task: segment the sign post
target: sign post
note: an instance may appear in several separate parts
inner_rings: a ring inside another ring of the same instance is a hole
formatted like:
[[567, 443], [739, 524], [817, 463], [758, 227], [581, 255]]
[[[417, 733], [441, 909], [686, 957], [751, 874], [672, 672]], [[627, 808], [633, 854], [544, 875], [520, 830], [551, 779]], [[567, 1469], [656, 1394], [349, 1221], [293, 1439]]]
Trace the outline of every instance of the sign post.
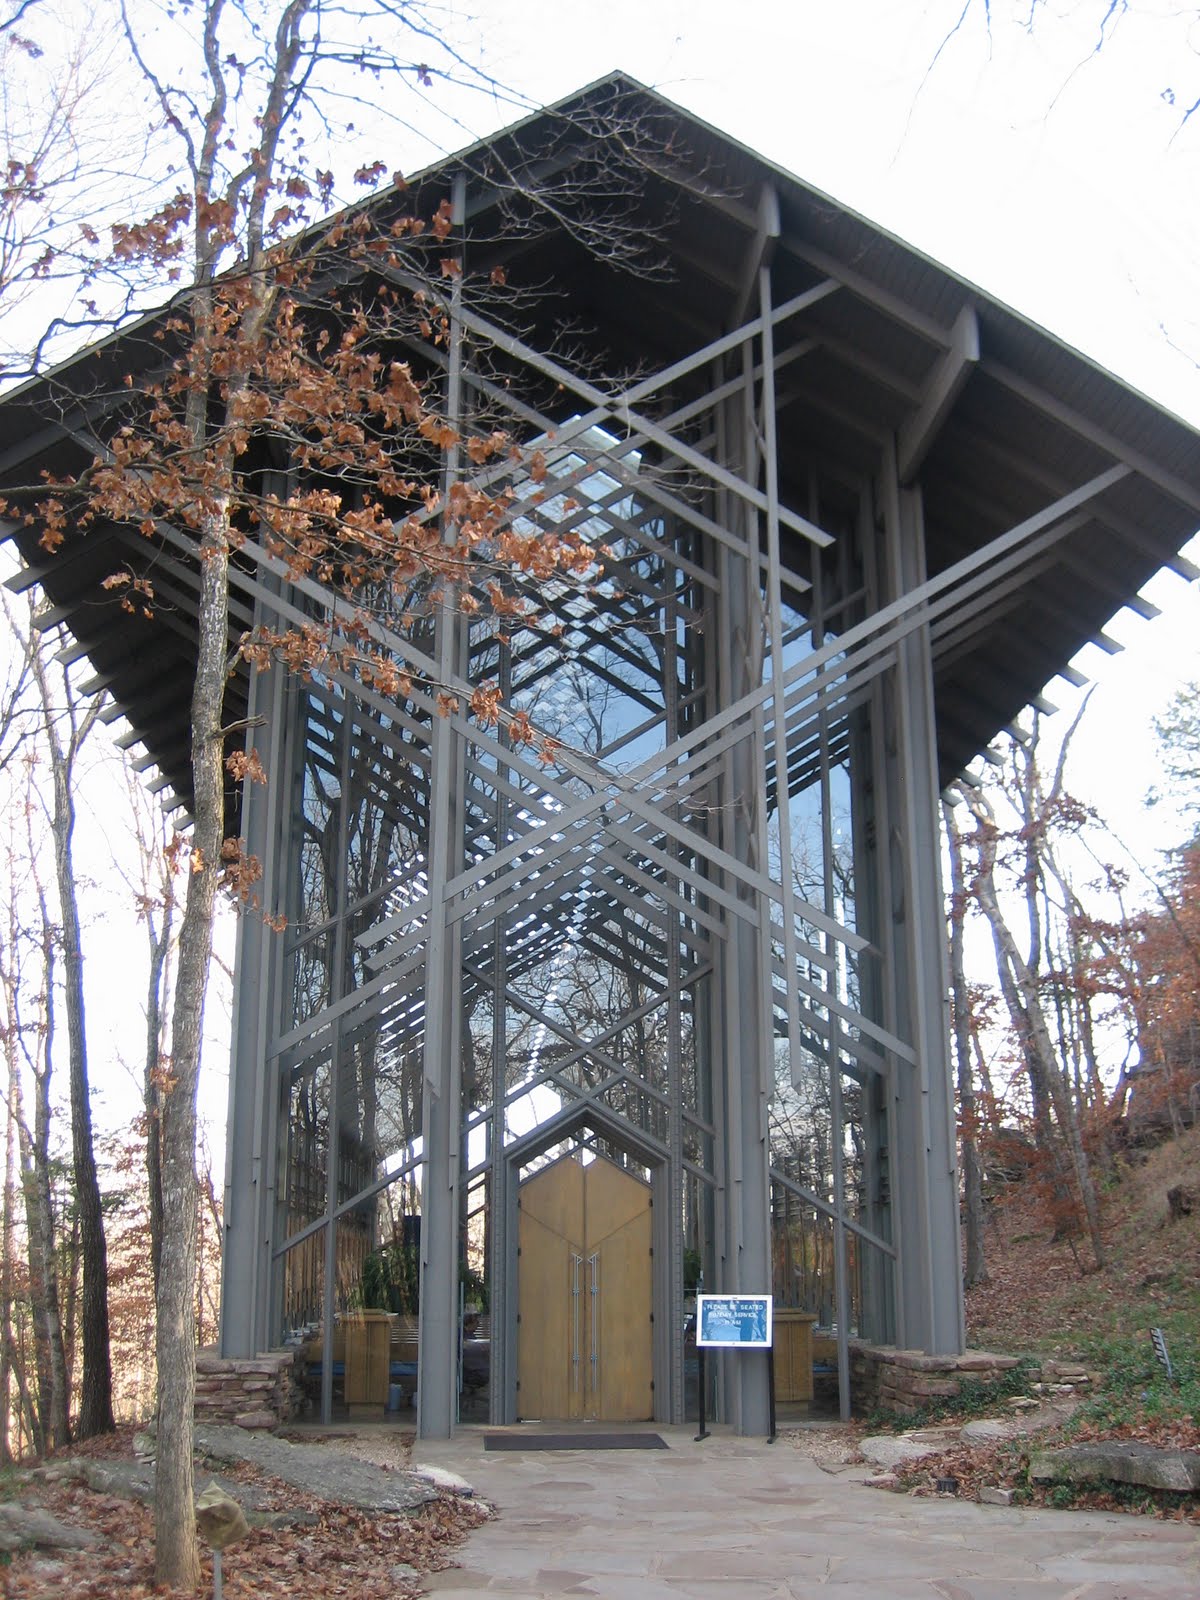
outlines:
[[706, 1427], [705, 1404], [706, 1382], [706, 1357], [705, 1348], [697, 1343], [699, 1394], [699, 1430], [693, 1442], [701, 1442], [710, 1435]]
[[696, 1438], [698, 1442], [706, 1437], [704, 1405], [705, 1372], [705, 1349], [712, 1348], [765, 1351], [768, 1364], [769, 1430], [768, 1443], [774, 1443], [776, 1435], [775, 1392], [773, 1352], [773, 1297], [769, 1295], [725, 1295], [700, 1293], [696, 1302], [696, 1336], [700, 1383], [700, 1430]]

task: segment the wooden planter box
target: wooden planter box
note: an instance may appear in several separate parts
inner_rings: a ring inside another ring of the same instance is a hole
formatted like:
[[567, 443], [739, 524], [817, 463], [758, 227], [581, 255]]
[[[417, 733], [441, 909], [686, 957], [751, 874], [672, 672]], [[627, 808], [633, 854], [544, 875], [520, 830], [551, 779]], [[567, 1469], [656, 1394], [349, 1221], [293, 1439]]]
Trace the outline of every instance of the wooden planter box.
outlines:
[[344, 1337], [345, 1384], [344, 1397], [350, 1415], [377, 1415], [386, 1408], [388, 1395], [391, 1317], [384, 1311], [363, 1310], [345, 1318], [341, 1326]]
[[782, 1404], [810, 1403], [813, 1395], [812, 1348], [812, 1328], [818, 1319], [815, 1314], [786, 1308], [774, 1310], [773, 1323], [773, 1354], [777, 1403]]

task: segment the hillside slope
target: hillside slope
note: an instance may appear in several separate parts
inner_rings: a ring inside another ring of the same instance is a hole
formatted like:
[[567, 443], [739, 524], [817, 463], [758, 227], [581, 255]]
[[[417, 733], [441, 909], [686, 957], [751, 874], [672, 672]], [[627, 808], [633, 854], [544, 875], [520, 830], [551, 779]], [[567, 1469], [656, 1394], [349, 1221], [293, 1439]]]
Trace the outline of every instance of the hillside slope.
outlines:
[[[1150, 1355], [1149, 1329], [1161, 1326], [1180, 1346], [1180, 1355], [1196, 1361], [1200, 1310], [1200, 1127], [1149, 1150], [1134, 1152], [1121, 1162], [1102, 1196], [1103, 1231], [1110, 1262], [1102, 1271], [1082, 1272], [1069, 1243], [1052, 1241], [1052, 1231], [1028, 1186], [1018, 1182], [991, 1203], [984, 1244], [991, 1281], [967, 1292], [968, 1341], [973, 1347], [1046, 1354], [1070, 1352], [1099, 1359], [1111, 1343], [1143, 1340]], [[1166, 1196], [1176, 1188], [1191, 1196], [1191, 1213], [1172, 1218]]]
[[[1095, 1383], [1084, 1400], [1048, 1401], [1017, 1421], [1007, 1406], [1026, 1404], [980, 1393], [947, 1403], [923, 1422], [958, 1423], [971, 1405], [1002, 1422], [1000, 1434], [970, 1435], [954, 1426], [947, 1443], [889, 1475], [887, 1485], [916, 1494], [935, 1494], [947, 1483], [967, 1498], [990, 1496], [1005, 1504], [1137, 1511], [1158, 1517], [1200, 1523], [1200, 1494], [1145, 1485], [1162, 1479], [1113, 1480], [1127, 1470], [1114, 1459], [1129, 1450], [1190, 1461], [1200, 1448], [1200, 1128], [1150, 1150], [1133, 1152], [1108, 1179], [1103, 1194], [1103, 1232], [1109, 1260], [1103, 1270], [1083, 1272], [1069, 1242], [1052, 1240], [1052, 1228], [1029, 1183], [1014, 1183], [991, 1206], [986, 1244], [990, 1281], [968, 1292], [968, 1343], [1016, 1355], [1075, 1357], [1083, 1359]], [[1076, 1469], [1067, 1481], [1034, 1480], [1033, 1454], [1063, 1446], [1088, 1448], [1088, 1467]], [[1162, 1329], [1173, 1368], [1169, 1375], [1157, 1358], [1150, 1330]], [[1096, 1472], [1097, 1445], [1118, 1445], [1104, 1461], [1118, 1472]]]

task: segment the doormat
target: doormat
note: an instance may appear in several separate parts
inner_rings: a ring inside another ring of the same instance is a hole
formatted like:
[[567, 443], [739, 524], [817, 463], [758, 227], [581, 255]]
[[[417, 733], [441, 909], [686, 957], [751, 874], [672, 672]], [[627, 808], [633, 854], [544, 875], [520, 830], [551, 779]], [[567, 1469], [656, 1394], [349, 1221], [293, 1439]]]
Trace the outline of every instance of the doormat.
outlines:
[[668, 1448], [660, 1436], [654, 1433], [579, 1433], [563, 1434], [489, 1433], [484, 1435], [485, 1451], [635, 1450]]

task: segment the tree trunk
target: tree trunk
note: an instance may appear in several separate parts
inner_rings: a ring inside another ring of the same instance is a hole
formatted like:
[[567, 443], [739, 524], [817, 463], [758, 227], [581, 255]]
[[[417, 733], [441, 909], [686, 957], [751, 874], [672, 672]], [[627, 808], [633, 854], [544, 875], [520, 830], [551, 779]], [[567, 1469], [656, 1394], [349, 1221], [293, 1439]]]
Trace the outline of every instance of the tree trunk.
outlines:
[[[64, 971], [63, 988], [67, 1024], [73, 1170], [83, 1269], [81, 1305], [82, 1375], [77, 1434], [82, 1439], [114, 1430], [109, 1336], [107, 1252], [92, 1130], [83, 980], [83, 954], [73, 854], [75, 762], [80, 748], [96, 718], [94, 707], [76, 724], [76, 707], [64, 676], [65, 711], [53, 704], [39, 636], [30, 637], [31, 666], [41, 698], [53, 786], [52, 835], [60, 916]], [[69, 732], [65, 744], [59, 734], [59, 718], [65, 716]]]
[[43, 979], [44, 984], [40, 1063], [31, 1059], [34, 1083], [34, 1125], [31, 1133], [24, 1120], [20, 1072], [11, 1087], [21, 1146], [39, 1394], [38, 1415], [42, 1450], [64, 1448], [70, 1441], [69, 1412], [70, 1384], [59, 1289], [59, 1263], [54, 1231], [54, 1215], [50, 1168], [51, 1086], [54, 1039], [54, 942], [41, 885], [37, 884], [42, 923]]
[[150, 962], [147, 980], [146, 1018], [146, 1048], [144, 1070], [144, 1099], [146, 1119], [146, 1162], [152, 1277], [156, 1301], [159, 1287], [162, 1254], [163, 1216], [161, 1158], [162, 1105], [161, 1074], [163, 1065], [162, 1016], [165, 977], [173, 925], [174, 901], [169, 892], [162, 910], [163, 921], [158, 930], [148, 918]]
[[983, 1245], [983, 1215], [982, 1178], [977, 1139], [978, 1123], [971, 1058], [970, 996], [965, 971], [963, 926], [966, 912], [966, 898], [960, 840], [950, 805], [943, 806], [951, 876], [950, 950], [954, 1034], [961, 1127], [960, 1140], [963, 1180], [965, 1257], [963, 1282], [967, 1288], [989, 1281]]
[[[6, 1329], [4, 1333], [6, 1344], [6, 1358], [15, 1380], [21, 1405], [21, 1413], [25, 1433], [37, 1453], [41, 1453], [36, 1413], [27, 1382], [25, 1366], [12, 1340], [11, 1329]], [[18, 1427], [18, 1445], [22, 1431]]]
[[17, 1142], [14, 1108], [9, 1103], [5, 1122], [5, 1164], [2, 1215], [0, 1219], [0, 1465], [10, 1466], [14, 1459], [11, 1423], [11, 1401], [13, 1374], [11, 1358], [12, 1344], [12, 1311], [14, 1295], [15, 1221], [17, 1172], [16, 1149]]
[[64, 995], [68, 1034], [73, 1168], [78, 1212], [83, 1277], [81, 1303], [82, 1381], [76, 1436], [83, 1439], [114, 1430], [109, 1336], [107, 1255], [100, 1190], [94, 1152], [84, 1010], [82, 945], [75, 886], [73, 854], [74, 802], [66, 769], [55, 771], [55, 818], [53, 832], [62, 925], [64, 968]]
[[195, 793], [193, 855], [181, 925], [173, 1015], [170, 1089], [162, 1096], [162, 1183], [163, 1235], [157, 1310], [158, 1434], [155, 1542], [157, 1582], [193, 1591], [200, 1580], [195, 1524], [193, 1450], [195, 1374], [195, 1308], [197, 1185], [195, 1164], [197, 1091], [205, 994], [212, 948], [212, 926], [224, 825], [224, 782], [221, 726], [225, 684], [228, 623], [228, 559], [224, 527], [213, 526], [203, 539], [197, 668], [192, 698], [192, 768]]
[[1045, 1136], [1053, 1139], [1048, 1114], [1051, 1108], [1072, 1166], [1096, 1265], [1105, 1266], [1105, 1253], [1100, 1229], [1098, 1203], [1070, 1092], [1056, 1055], [1040, 997], [1037, 979], [1021, 956], [998, 899], [994, 879], [994, 826], [990, 819], [979, 818], [981, 865], [974, 886], [977, 900], [991, 928], [996, 949], [1001, 986], [1033, 1080], [1046, 1100]]
[[45, 1450], [52, 1379], [48, 1330], [44, 1315], [45, 1301], [41, 1243], [38, 1231], [32, 1177], [32, 1162], [27, 1158], [31, 1142], [25, 1119], [20, 1057], [21, 1022], [19, 1004], [19, 971], [15, 953], [18, 935], [14, 907], [9, 905], [7, 952], [0, 950], [0, 976], [4, 992], [4, 1047], [7, 1076], [7, 1110], [11, 1125], [18, 1135], [28, 1257], [29, 1297], [33, 1325], [34, 1359], [38, 1377], [39, 1403], [30, 1420], [30, 1437], [35, 1453], [42, 1455]]

